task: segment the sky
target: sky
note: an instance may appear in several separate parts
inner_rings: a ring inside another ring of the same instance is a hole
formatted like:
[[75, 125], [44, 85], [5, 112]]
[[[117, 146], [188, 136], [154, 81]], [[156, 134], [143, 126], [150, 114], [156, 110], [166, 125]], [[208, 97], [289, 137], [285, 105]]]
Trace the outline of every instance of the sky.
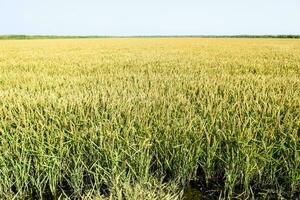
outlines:
[[105, 35], [122, 36], [145, 35], [233, 35], [248, 34], [252, 35], [269, 34], [300, 34], [300, 0], [199, 0], [87, 0], [0, 0], [0, 35], [7, 34], [50, 35]]

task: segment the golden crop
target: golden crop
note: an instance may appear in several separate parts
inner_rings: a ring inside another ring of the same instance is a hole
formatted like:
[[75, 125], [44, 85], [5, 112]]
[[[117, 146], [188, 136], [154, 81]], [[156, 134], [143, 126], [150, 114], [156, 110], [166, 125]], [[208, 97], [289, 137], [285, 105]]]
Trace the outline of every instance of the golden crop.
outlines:
[[144, 199], [180, 199], [188, 195], [181, 192], [193, 182], [203, 195], [226, 198], [236, 197], [241, 198], [296, 198], [300, 189], [300, 134], [300, 39], [215, 39], [193, 38], [108, 38], [98, 39], [0, 40], [0, 198], [81, 198]]

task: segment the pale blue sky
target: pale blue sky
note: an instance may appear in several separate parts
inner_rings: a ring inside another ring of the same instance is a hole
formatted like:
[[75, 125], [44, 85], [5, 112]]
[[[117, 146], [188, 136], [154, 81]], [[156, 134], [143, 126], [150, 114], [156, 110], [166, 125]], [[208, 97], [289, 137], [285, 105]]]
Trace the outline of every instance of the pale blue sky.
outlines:
[[300, 0], [199, 0], [106, 0], [0, 0], [0, 34], [23, 34], [66, 35], [197, 35], [250, 34], [300, 34]]

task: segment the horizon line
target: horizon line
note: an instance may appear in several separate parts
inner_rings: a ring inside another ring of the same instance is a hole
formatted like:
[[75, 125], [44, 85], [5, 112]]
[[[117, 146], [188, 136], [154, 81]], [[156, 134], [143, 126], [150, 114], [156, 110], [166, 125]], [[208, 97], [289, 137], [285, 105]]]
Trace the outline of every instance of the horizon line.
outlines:
[[0, 39], [21, 39], [50, 38], [103, 38], [164, 38], [179, 37], [183, 38], [184, 37], [188, 37], [209, 38], [300, 38], [300, 34], [222, 34], [214, 34], [208, 35], [210, 34], [197, 35], [193, 34], [189, 35], [190, 34], [166, 35], [165, 34], [159, 35], [160, 34], [154, 35], [55, 35], [49, 34], [51, 35], [43, 34], [0, 34]]

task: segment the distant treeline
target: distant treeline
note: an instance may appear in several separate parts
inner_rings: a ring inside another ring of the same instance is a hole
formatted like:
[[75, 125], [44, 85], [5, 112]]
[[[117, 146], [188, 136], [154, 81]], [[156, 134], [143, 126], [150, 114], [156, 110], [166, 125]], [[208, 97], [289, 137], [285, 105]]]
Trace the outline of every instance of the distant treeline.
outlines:
[[217, 37], [232, 38], [300, 38], [300, 35], [232, 35], [230, 36], [206, 36], [209, 37]]
[[56, 39], [73, 38], [105, 38], [110, 36], [69, 36], [53, 35], [0, 35], [0, 40], [13, 39], [21, 39], [19, 40], [26, 39]]
[[99, 36], [95, 35], [81, 36], [71, 36], [51, 35], [0, 35], [0, 40], [15, 39], [58, 39], [71, 38], [69, 39], [76, 38], [156, 38], [181, 37], [204, 38], [300, 38], [300, 35], [167, 35], [169, 36], [164, 35], [144, 36]]

